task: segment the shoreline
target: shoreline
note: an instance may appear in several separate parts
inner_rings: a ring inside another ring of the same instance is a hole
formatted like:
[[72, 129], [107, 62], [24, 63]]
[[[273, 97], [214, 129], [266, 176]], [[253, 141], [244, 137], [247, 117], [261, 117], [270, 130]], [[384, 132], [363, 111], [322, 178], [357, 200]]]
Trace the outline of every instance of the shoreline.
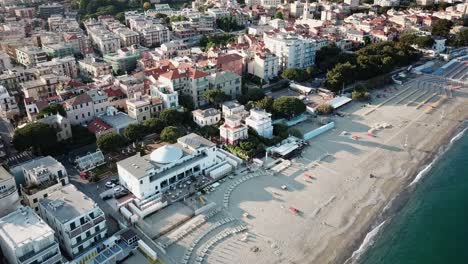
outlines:
[[[413, 189], [417, 187], [419, 181], [424, 180], [425, 176], [432, 168], [432, 164], [436, 163], [445, 156], [446, 151], [450, 149], [452, 140], [459, 134], [463, 132], [462, 137], [466, 135], [468, 127], [468, 119], [466, 119], [455, 126], [453, 126], [438, 143], [433, 146], [436, 150], [419, 161], [416, 166], [407, 169], [410, 171], [407, 174], [412, 176], [407, 176], [400, 180], [393, 178], [387, 179], [381, 186], [389, 185], [393, 186], [386, 192], [393, 195], [388, 202], [380, 205], [374, 212], [373, 216], [369, 217], [366, 221], [368, 228], [358, 231], [350, 245], [339, 254], [332, 263], [354, 264], [359, 263], [361, 256], [366, 253], [372, 245], [375, 238], [380, 232], [382, 232], [391, 221], [394, 215], [398, 213], [407, 203], [411, 197]], [[362, 209], [358, 214], [354, 223], [360, 218], [369, 213]], [[415, 181], [418, 176], [427, 166], [431, 166], [422, 176], [416, 183]], [[319, 255], [316, 259], [319, 259], [324, 256]]]

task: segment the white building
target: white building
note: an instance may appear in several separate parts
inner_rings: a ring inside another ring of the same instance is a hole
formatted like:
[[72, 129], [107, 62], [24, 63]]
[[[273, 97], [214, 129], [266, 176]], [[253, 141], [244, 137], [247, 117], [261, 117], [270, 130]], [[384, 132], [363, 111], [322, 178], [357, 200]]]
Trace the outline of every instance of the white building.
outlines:
[[217, 149], [215, 144], [195, 134], [190, 134], [178, 139], [177, 143], [163, 146], [155, 150], [151, 154], [144, 156], [136, 155], [121, 161], [117, 162], [117, 167], [120, 183], [129, 190], [139, 199], [149, 199], [153, 197], [159, 197], [162, 192], [175, 185], [182, 180], [192, 176], [207, 175], [210, 168], [220, 163], [216, 156]]
[[56, 115], [47, 116], [37, 121], [38, 122], [47, 124], [54, 128], [56, 130], [57, 140], [58, 141], [63, 141], [71, 138], [72, 136], [72, 131], [70, 121], [65, 117], [64, 117], [57, 113]]
[[76, 124], [80, 124], [82, 125], [87, 123], [93, 119], [95, 115], [95, 110], [94, 110], [92, 98], [86, 93], [81, 94], [76, 96], [70, 99], [66, 100], [64, 104], [64, 108], [67, 113], [67, 117], [69, 118], [71, 124], [75, 125]]
[[303, 69], [313, 65], [315, 61], [315, 55], [317, 48], [316, 41], [313, 39], [309, 39], [299, 36], [282, 33], [272, 34], [268, 33], [264, 33], [264, 39], [265, 47], [267, 48], [279, 58], [279, 68], [281, 71], [290, 68], [299, 68]]
[[253, 59], [248, 64], [248, 72], [253, 75], [258, 77], [266, 81], [278, 76], [279, 70], [279, 58], [274, 54], [273, 54], [268, 50], [263, 50], [265, 51], [258, 52], [254, 55]]
[[9, 92], [4, 86], [0, 85], [0, 117], [10, 119], [14, 117], [12, 116], [19, 115], [20, 112], [15, 98], [12, 94], [11, 96]]
[[150, 85], [150, 95], [154, 97], [157, 97], [161, 98], [164, 109], [171, 108], [179, 108], [178, 97], [178, 92], [176, 91], [171, 91], [167, 85], [162, 84], [157, 81], [154, 82], [154, 83]]
[[55, 232], [55, 234], [64, 253], [73, 258], [92, 249], [96, 244], [105, 239], [107, 232], [106, 220], [103, 212], [92, 199], [76, 189], [74, 185], [69, 184], [50, 194], [39, 202], [39, 211], [41, 216]]
[[228, 144], [237, 144], [240, 140], [247, 139], [248, 137], [248, 127], [244, 124], [242, 123], [242, 119], [239, 115], [234, 115], [224, 116], [225, 122], [224, 124], [220, 126], [219, 131], [220, 129], [220, 136], [222, 141]]
[[250, 127], [254, 130], [261, 136], [267, 138], [272, 138], [273, 136], [273, 128], [272, 123], [271, 114], [266, 112], [267, 111], [256, 109], [251, 109], [250, 112], [250, 116], [246, 118], [246, 125]]
[[47, 54], [41, 49], [37, 47], [22, 47], [24, 48], [20, 48], [16, 49], [16, 58], [18, 62], [19, 63], [27, 67], [31, 67], [34, 66], [39, 63], [46, 62], [47, 60]]
[[94, 58], [87, 58], [83, 59], [78, 62], [78, 66], [81, 75], [91, 78], [96, 78], [112, 74], [112, 68], [110, 64], [106, 62], [102, 61], [98, 61]]
[[25, 204], [38, 212], [39, 201], [53, 192], [60, 189], [69, 183], [67, 171], [62, 164], [51, 156], [47, 156], [45, 157], [37, 158], [21, 165], [22, 173], [25, 180], [25, 185], [21, 187], [22, 199]]
[[2, 72], [4, 71], [12, 68], [11, 59], [8, 55], [8, 54], [4, 52], [0, 52], [0, 72]]
[[93, 104], [95, 115], [98, 115], [105, 114], [107, 109], [111, 105], [108, 99], [108, 95], [103, 91], [98, 89], [95, 89], [87, 91], [87, 94], [91, 97]]
[[3, 216], [11, 212], [16, 209], [19, 204], [19, 198], [18, 191], [16, 185], [15, 178], [2, 166], [0, 166], [0, 216]]
[[249, 114], [249, 112], [245, 110], [245, 109], [244, 105], [240, 104], [237, 100], [232, 100], [234, 101], [228, 101], [223, 103], [222, 108], [222, 112], [224, 117], [232, 116], [233, 115], [237, 115], [243, 118], [247, 117]]
[[60, 253], [59, 246], [54, 237], [54, 232], [30, 207], [22, 207], [0, 219], [0, 245], [4, 256], [10, 264], [43, 263], [62, 263], [62, 257]]
[[58, 76], [67, 76], [71, 78], [76, 78], [78, 75], [78, 69], [77, 67], [75, 58], [71, 56], [67, 56], [69, 57], [58, 58], [54, 58], [50, 61], [39, 63], [37, 64], [37, 68], [40, 69], [50, 69], [50, 73], [52, 73]]
[[218, 89], [223, 91], [224, 93], [232, 98], [235, 98], [241, 94], [242, 80], [241, 76], [231, 71], [223, 71], [214, 73], [208, 76], [209, 86], [210, 89]]
[[198, 126], [203, 127], [208, 125], [208, 126], [217, 124], [220, 121], [221, 117], [221, 113], [217, 109], [211, 108], [210, 108], [203, 110], [199, 109], [192, 111], [193, 119], [193, 120]]
[[378, 5], [384, 7], [399, 6], [400, 2], [400, 0], [374, 0], [374, 5]]
[[351, 7], [355, 7], [359, 6], [359, 0], [344, 0], [344, 3], [349, 5]]

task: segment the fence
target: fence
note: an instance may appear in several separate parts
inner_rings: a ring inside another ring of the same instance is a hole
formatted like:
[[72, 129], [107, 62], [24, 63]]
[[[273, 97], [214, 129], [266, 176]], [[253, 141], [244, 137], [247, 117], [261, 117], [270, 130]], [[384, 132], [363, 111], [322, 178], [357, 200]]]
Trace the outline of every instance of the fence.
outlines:
[[335, 127], [335, 123], [333, 122], [331, 122], [329, 123], [311, 131], [304, 134], [304, 140], [308, 140], [313, 138], [321, 134], [334, 128]]

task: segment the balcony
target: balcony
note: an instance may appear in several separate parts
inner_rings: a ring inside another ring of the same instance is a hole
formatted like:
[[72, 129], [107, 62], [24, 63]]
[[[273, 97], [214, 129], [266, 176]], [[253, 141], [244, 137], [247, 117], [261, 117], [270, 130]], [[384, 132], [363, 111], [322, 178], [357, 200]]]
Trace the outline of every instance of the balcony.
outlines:
[[[58, 254], [59, 251], [58, 244], [54, 242], [40, 251], [39, 252], [31, 251], [24, 255], [18, 258], [19, 262], [22, 264], [27, 264], [32, 263], [35, 261], [44, 257], [43, 262], [40, 263], [50, 263], [46, 261], [48, 260], [55, 259], [55, 256], [59, 256], [60, 258], [60, 254]], [[53, 249], [55, 248], [56, 252], [55, 254], [50, 254]], [[45, 256], [48, 254], [49, 254], [51, 255]]]
[[102, 214], [97, 217], [93, 219], [74, 229], [70, 231], [67, 232], [69, 232], [70, 238], [72, 238], [80, 234], [85, 232], [94, 226], [105, 220], [104, 214], [103, 216]]

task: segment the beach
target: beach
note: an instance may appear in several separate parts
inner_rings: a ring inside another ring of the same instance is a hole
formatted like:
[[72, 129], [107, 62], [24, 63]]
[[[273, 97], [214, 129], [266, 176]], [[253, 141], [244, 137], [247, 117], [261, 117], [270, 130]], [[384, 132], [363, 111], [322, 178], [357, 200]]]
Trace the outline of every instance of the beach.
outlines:
[[[402, 86], [389, 86], [384, 97], [373, 101], [371, 106], [358, 102], [354, 102], [340, 110], [344, 116], [334, 118], [336, 128], [311, 140], [300, 156], [292, 159], [290, 166], [278, 173], [260, 169], [251, 176], [246, 175], [227, 181], [205, 197], [207, 201], [222, 205], [223, 201], [228, 201], [219, 214], [211, 218], [202, 228], [209, 231], [202, 233], [195, 230], [193, 234], [178, 241], [167, 253], [174, 262], [179, 262], [189, 244], [193, 246], [193, 257], [206, 248], [202, 263], [354, 263], [354, 258], [350, 259], [354, 252], [360, 248], [367, 234], [385, 220], [385, 211], [392, 208], [391, 203], [400, 193], [411, 190], [413, 182], [419, 171], [440, 153], [457, 131], [462, 121], [468, 119], [468, 94], [466, 88], [452, 92], [453, 96], [445, 98], [443, 89], [435, 85], [420, 89], [415, 83], [424, 77]], [[246, 231], [230, 234], [211, 243], [217, 235], [234, 226], [246, 226]], [[236, 219], [225, 226], [213, 225], [226, 217]], [[313, 124], [305, 123], [297, 127], [306, 132]], [[203, 237], [194, 246], [193, 241], [203, 233]], [[380, 128], [368, 132], [379, 123]], [[288, 186], [285, 191], [281, 186]], [[353, 255], [359, 256], [359, 251]], [[297, 209], [296, 213], [291, 208]]]

